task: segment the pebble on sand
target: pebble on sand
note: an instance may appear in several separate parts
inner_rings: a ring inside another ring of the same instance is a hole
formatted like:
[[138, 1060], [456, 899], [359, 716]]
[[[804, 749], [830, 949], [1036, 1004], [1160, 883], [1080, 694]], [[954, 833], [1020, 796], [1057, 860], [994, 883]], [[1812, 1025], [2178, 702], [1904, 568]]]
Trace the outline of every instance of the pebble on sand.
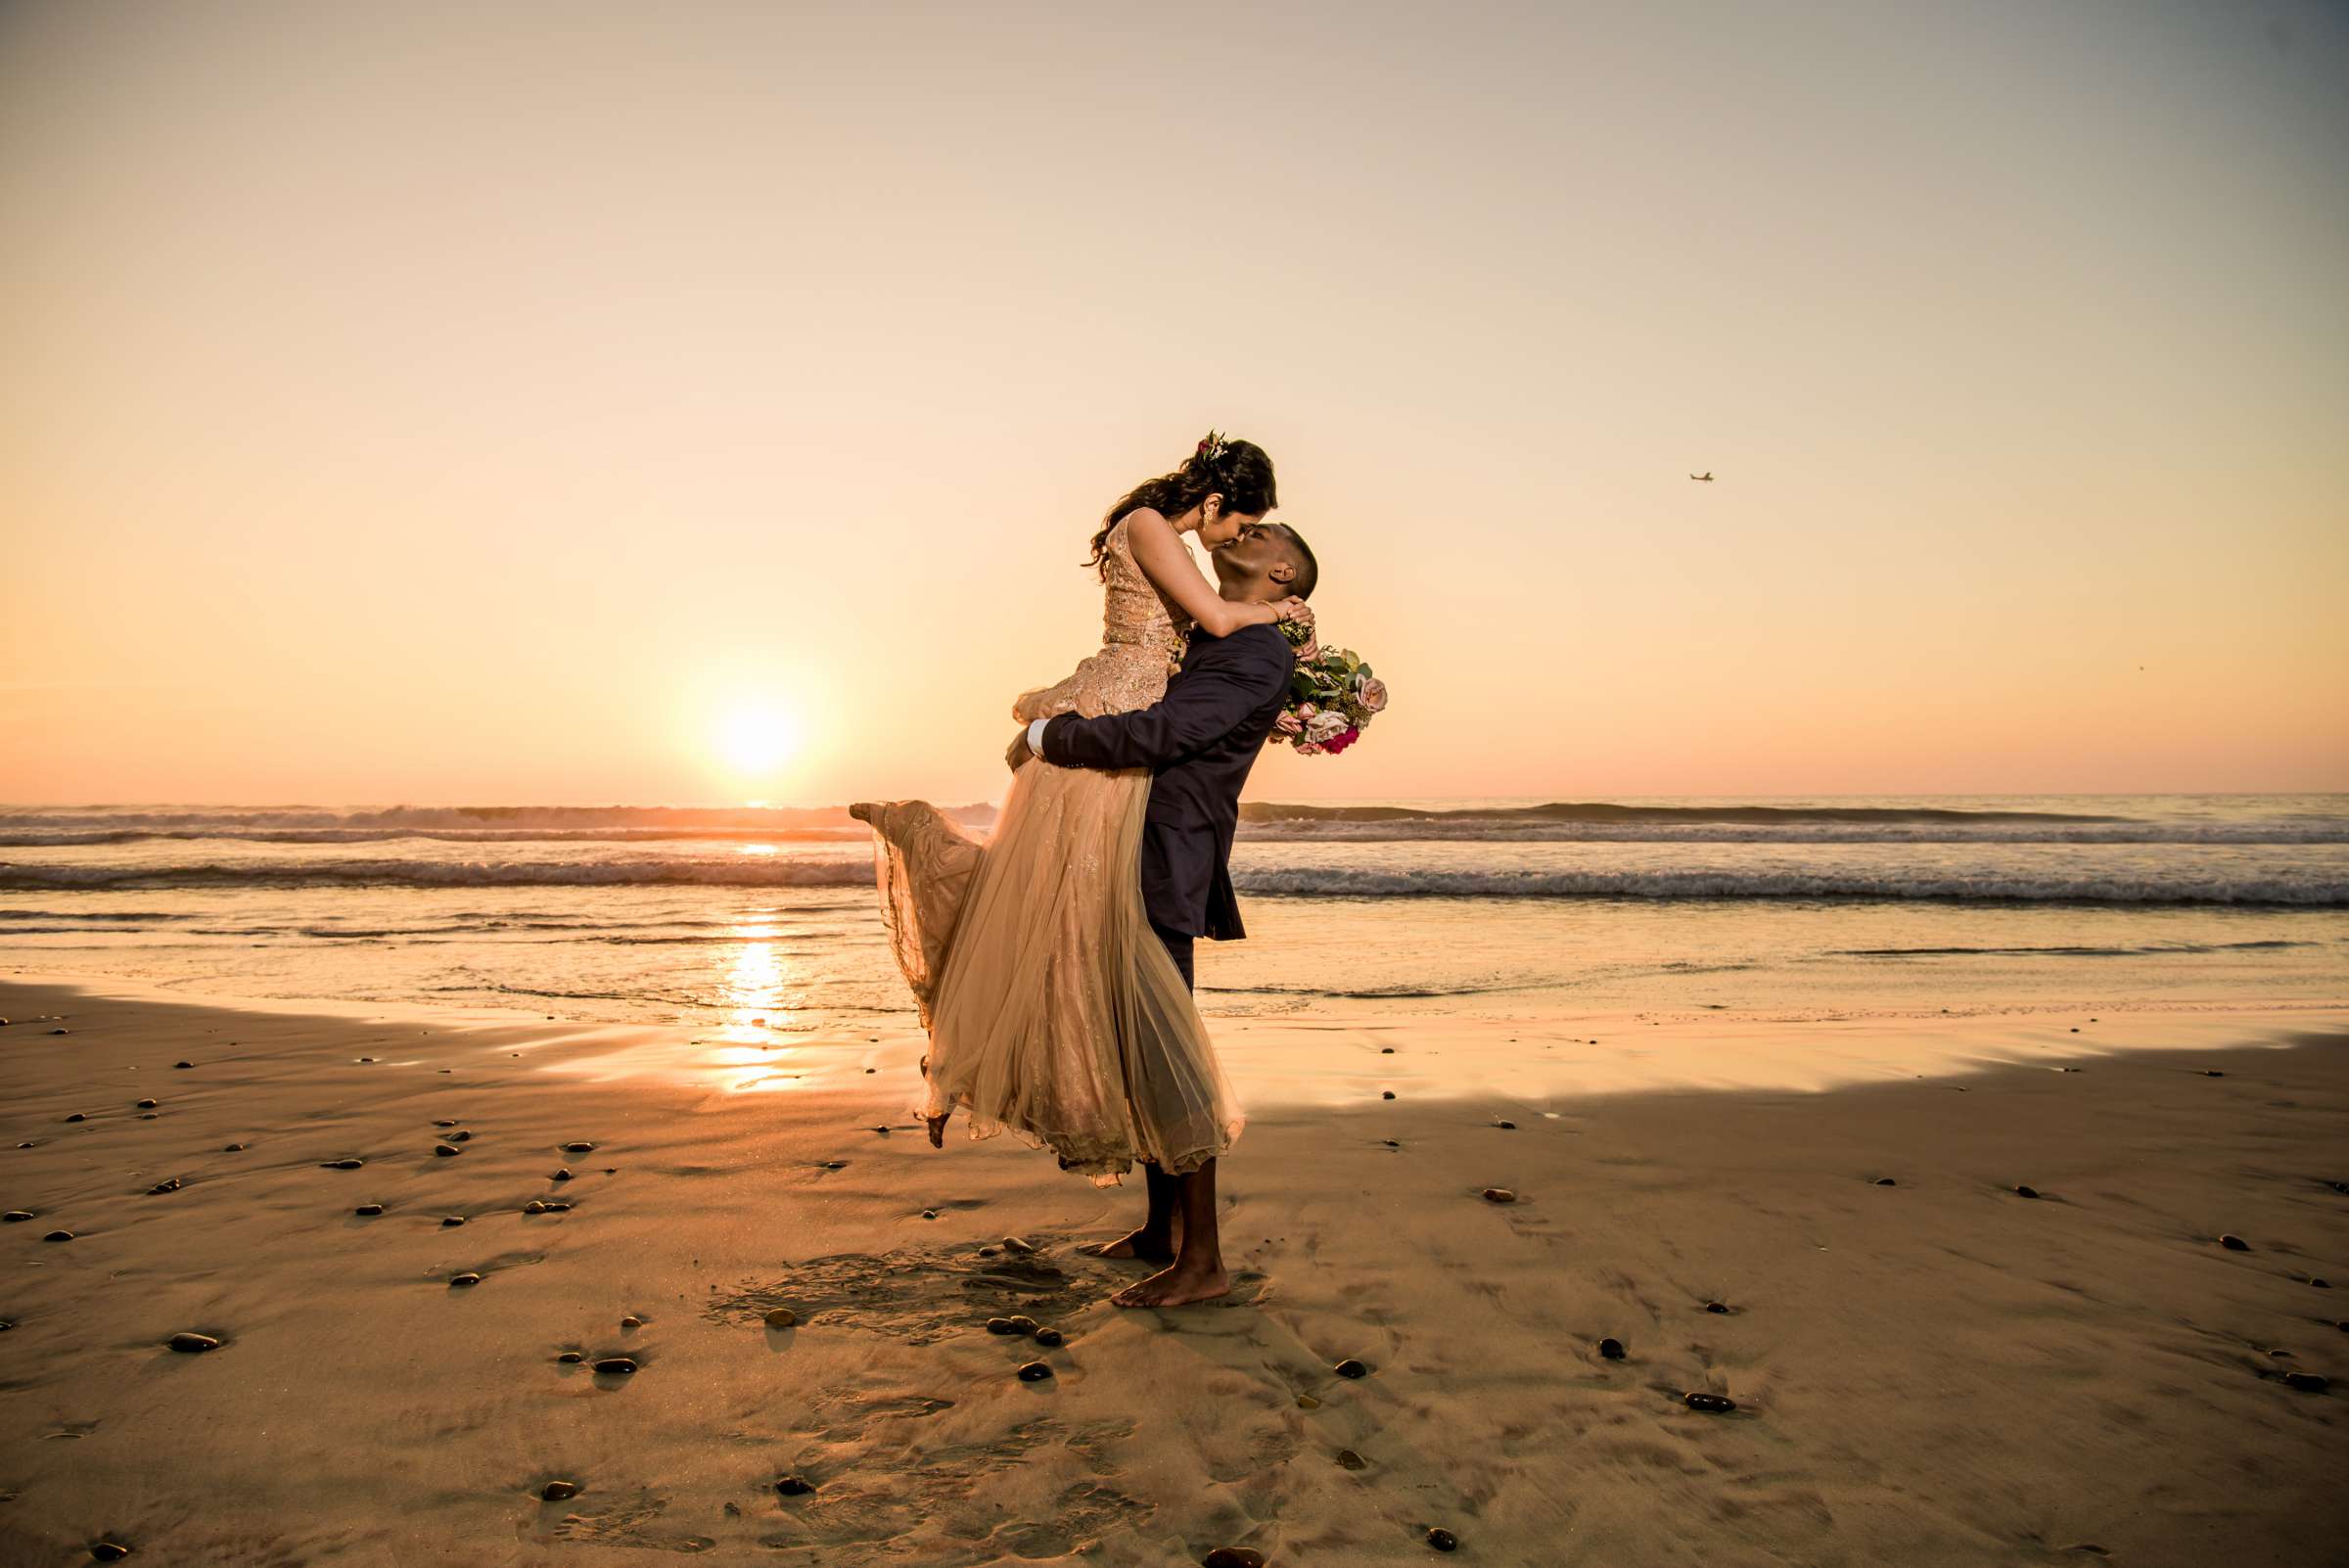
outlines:
[[1457, 1538], [1451, 1532], [1441, 1527], [1431, 1527], [1427, 1530], [1425, 1539], [1429, 1546], [1438, 1551], [1449, 1552], [1455, 1550], [1458, 1545]]
[[457, 1127], [461, 1124], [454, 1120], [439, 1119], [434, 1121], [433, 1125], [438, 1128], [448, 1129]]
[[1516, 1124], [1512, 1121], [1503, 1119], [1495, 1121], [1494, 1126], [1500, 1130], [1516, 1130]]
[[2036, 1189], [2026, 1184], [2018, 1184], [2012, 1189], [2016, 1195], [2027, 1199], [2038, 1199], [2041, 1195]]
[[2283, 1381], [2290, 1387], [2304, 1392], [2325, 1393], [2329, 1387], [2329, 1379], [2322, 1375], [2304, 1371], [2291, 1371], [2284, 1374]]
[[1313, 1396], [1301, 1394], [1296, 1399], [1297, 1407], [1304, 1409], [1315, 1409], [1321, 1407], [1322, 1402]]
[[631, 1358], [621, 1356], [599, 1358], [593, 1364], [593, 1368], [598, 1374], [617, 1375], [629, 1375], [638, 1370], [638, 1363]]
[[1357, 1359], [1348, 1358], [1337, 1362], [1332, 1369], [1335, 1374], [1341, 1377], [1352, 1379], [1359, 1379], [1367, 1376], [1370, 1369], [1367, 1364]]
[[815, 1489], [814, 1484], [804, 1477], [796, 1474], [782, 1476], [775, 1483], [775, 1490], [781, 1496], [801, 1496], [811, 1494]]
[[936, 1220], [939, 1212], [934, 1209], [926, 1209], [921, 1212], [921, 1218], [928, 1220]]
[[595, 1144], [589, 1141], [578, 1140], [566, 1143], [562, 1145], [563, 1152], [576, 1154], [590, 1152], [595, 1148]]
[[1382, 1099], [1387, 1100], [1393, 1100], [1397, 1098], [1395, 1091], [1391, 1090], [1384, 1090], [1382, 1093]]
[[1610, 1337], [1601, 1339], [1596, 1350], [1603, 1360], [1620, 1360], [1625, 1359], [1627, 1353], [1625, 1348], [1619, 1340]]
[[89, 1553], [94, 1560], [104, 1562], [117, 1561], [130, 1554], [131, 1549], [128, 1545], [110, 1540], [103, 1539], [90, 1545]]
[[1495, 1187], [1483, 1189], [1482, 1195], [1487, 1201], [1497, 1204], [1511, 1204], [1517, 1200], [1514, 1190]]
[[1202, 1568], [1264, 1568], [1266, 1560], [1262, 1553], [1252, 1548], [1224, 1546], [1213, 1549], [1201, 1559]]
[[566, 1181], [573, 1179], [573, 1173], [567, 1168], [559, 1168], [549, 1176], [549, 1180]]
[[626, 1314], [621, 1321], [620, 1327], [623, 1330], [631, 1330], [642, 1326], [643, 1319], [635, 1314]]
[[483, 1277], [479, 1272], [465, 1271], [451, 1276], [449, 1282], [452, 1287], [467, 1287], [480, 1283]]
[[1881, 1176], [1874, 1179], [1872, 1184], [1887, 1187], [1896, 1186], [1897, 1182], [1895, 1178], [1888, 1176]]
[[1730, 1412], [1736, 1409], [1734, 1401], [1725, 1396], [1702, 1392], [1691, 1392], [1684, 1395], [1683, 1402], [1688, 1408], [1699, 1411], [1717, 1413]]
[[583, 1354], [575, 1350], [568, 1350], [558, 1354], [556, 1360], [559, 1363], [574, 1364], [581, 1362], [584, 1359]]
[[1047, 1348], [1056, 1348], [1065, 1344], [1065, 1337], [1059, 1329], [1048, 1327], [1038, 1327], [1034, 1334], [1035, 1343]]
[[795, 1326], [798, 1320], [794, 1311], [786, 1307], [778, 1307], [769, 1310], [764, 1315], [763, 1321], [767, 1327], [775, 1329], [786, 1329]]
[[172, 1334], [166, 1343], [171, 1351], [187, 1354], [199, 1354], [219, 1348], [221, 1341], [214, 1337], [197, 1332], [184, 1331]]
[[246, 1144], [239, 1142], [233, 1142], [223, 1147], [223, 1152], [241, 1152], [245, 1150]]
[[354, 1170], [362, 1168], [364, 1162], [357, 1158], [344, 1158], [320, 1163], [321, 1169]]
[[54, 1242], [64, 1242], [74, 1239], [74, 1233], [65, 1229], [54, 1229], [44, 1234], [43, 1241]]
[[1720, 1301], [1708, 1301], [1705, 1305], [1704, 1309], [1707, 1313], [1717, 1314], [1728, 1314], [1732, 1313], [1732, 1308]]
[[153, 1195], [173, 1192], [181, 1189], [182, 1183], [181, 1178], [174, 1176], [158, 1183], [148, 1189], [149, 1195]]
[[1040, 1361], [1031, 1361], [1020, 1365], [1017, 1374], [1021, 1380], [1033, 1382], [1053, 1378], [1053, 1369], [1047, 1363]]
[[542, 1499], [551, 1501], [568, 1499], [577, 1496], [580, 1489], [576, 1483], [562, 1479], [547, 1481], [539, 1491], [539, 1496]]
[[1038, 1250], [1035, 1245], [1017, 1236], [1005, 1236], [1002, 1240], [1002, 1245], [1006, 1251], [1019, 1255], [1033, 1255]]
[[135, 1108], [142, 1109], [153, 1109], [159, 1106], [160, 1101], [154, 1098], [144, 1098], [137, 1101]]
[[86, 1120], [86, 1113], [74, 1112], [68, 1115], [62, 1119], [67, 1123], [78, 1123]]
[[2221, 1246], [2228, 1251], [2246, 1252], [2252, 1250], [2249, 1244], [2239, 1237], [2232, 1234], [2222, 1234], [2218, 1239]]
[[435, 1155], [440, 1157], [452, 1157], [462, 1153], [460, 1149], [454, 1145], [446, 1142], [437, 1142], [434, 1149]]
[[1021, 1332], [1010, 1317], [997, 1315], [989, 1317], [984, 1325], [989, 1333], [1003, 1336], [1015, 1335]]
[[385, 1213], [385, 1206], [381, 1203], [371, 1203], [358, 1205], [354, 1211], [355, 1215], [362, 1217], [373, 1217], [380, 1216]]
[[545, 1201], [533, 1198], [525, 1204], [522, 1212], [527, 1215], [536, 1215], [546, 1213], [548, 1207]]
[[2216, 1070], [2206, 1069], [2202, 1070], [2202, 1076], [2216, 1078], [2225, 1076], [2222, 1070]]
[[466, 1216], [443, 1216], [440, 1222], [443, 1227], [450, 1227], [461, 1226], [467, 1222]]
[[1334, 1456], [1335, 1461], [1342, 1467], [1352, 1471], [1359, 1471], [1366, 1467], [1368, 1461], [1356, 1451], [1349, 1449], [1340, 1449]]
[[16, 1210], [11, 1210], [0, 1216], [0, 1220], [10, 1222], [25, 1222], [35, 1218], [31, 1211]]
[[470, 1130], [461, 1130], [448, 1132], [444, 1135], [447, 1142], [462, 1142], [469, 1141], [472, 1134]]

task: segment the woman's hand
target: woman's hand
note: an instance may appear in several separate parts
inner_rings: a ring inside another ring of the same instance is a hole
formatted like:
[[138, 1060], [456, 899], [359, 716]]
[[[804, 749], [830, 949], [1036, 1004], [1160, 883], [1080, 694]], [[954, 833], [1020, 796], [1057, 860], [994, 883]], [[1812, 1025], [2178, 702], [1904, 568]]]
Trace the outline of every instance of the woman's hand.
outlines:
[[1292, 596], [1279, 602], [1275, 607], [1275, 621], [1296, 623], [1312, 632], [1315, 626], [1314, 615], [1309, 604], [1303, 599]]

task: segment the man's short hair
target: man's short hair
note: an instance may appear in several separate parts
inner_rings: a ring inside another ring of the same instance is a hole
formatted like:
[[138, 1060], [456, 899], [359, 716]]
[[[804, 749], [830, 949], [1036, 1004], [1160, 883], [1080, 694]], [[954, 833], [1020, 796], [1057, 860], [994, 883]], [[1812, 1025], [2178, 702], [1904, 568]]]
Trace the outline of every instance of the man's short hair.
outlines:
[[1275, 524], [1282, 536], [1287, 557], [1297, 570], [1297, 576], [1288, 586], [1289, 592], [1299, 599], [1310, 599], [1317, 581], [1317, 562], [1312, 549], [1301, 533], [1287, 524]]

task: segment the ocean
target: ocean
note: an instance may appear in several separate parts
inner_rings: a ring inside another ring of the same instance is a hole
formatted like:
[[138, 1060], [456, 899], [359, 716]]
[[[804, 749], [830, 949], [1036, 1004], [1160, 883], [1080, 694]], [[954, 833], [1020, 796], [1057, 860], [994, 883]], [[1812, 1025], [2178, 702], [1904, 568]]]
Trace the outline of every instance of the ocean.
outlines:
[[[1908, 798], [1342, 801], [1248, 804], [1233, 862], [1251, 940], [1200, 947], [1201, 1003], [1210, 1017], [1336, 1012], [1803, 1019], [2138, 1007], [2338, 1006], [2349, 1000], [2349, 795]], [[199, 996], [487, 1007], [582, 1022], [748, 1024], [809, 1034], [912, 1015], [882, 938], [867, 832], [838, 808], [0, 807], [0, 975], [118, 983]]]

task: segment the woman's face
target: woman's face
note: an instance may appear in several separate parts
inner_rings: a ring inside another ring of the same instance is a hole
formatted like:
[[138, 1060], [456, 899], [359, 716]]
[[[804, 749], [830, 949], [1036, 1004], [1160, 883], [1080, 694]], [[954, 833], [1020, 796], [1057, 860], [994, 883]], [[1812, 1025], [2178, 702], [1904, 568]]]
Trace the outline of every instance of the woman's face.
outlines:
[[1220, 504], [1211, 520], [1204, 520], [1196, 533], [1203, 547], [1213, 550], [1237, 538], [1244, 529], [1260, 521], [1264, 514], [1243, 514], [1221, 511]]

